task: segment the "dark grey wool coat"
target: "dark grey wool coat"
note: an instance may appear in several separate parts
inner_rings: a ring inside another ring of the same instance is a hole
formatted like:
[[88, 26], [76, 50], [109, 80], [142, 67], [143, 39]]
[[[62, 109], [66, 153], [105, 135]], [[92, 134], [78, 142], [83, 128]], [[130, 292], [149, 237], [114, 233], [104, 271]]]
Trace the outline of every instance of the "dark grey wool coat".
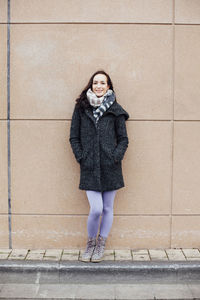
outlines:
[[96, 124], [93, 114], [93, 107], [90, 105], [88, 109], [81, 110], [75, 105], [72, 117], [69, 142], [70, 142], [73, 152], [77, 161], [80, 165], [80, 180], [79, 189], [84, 190], [91, 190], [103, 192], [103, 191], [114, 190], [124, 187], [124, 183], [122, 171], [122, 160], [123, 158], [129, 143], [127, 133], [125, 121], [129, 118], [129, 115], [116, 100], [114, 102], [100, 118]]

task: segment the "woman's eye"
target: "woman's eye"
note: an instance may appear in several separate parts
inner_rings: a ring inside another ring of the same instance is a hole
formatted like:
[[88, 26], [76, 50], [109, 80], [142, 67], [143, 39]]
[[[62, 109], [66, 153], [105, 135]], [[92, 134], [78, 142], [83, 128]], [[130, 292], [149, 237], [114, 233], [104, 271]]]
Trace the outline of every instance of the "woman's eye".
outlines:
[[[100, 82], [100, 84], [105, 85], [107, 83], [103, 82]], [[98, 83], [99, 82], [94, 82], [93, 85], [97, 85]]]

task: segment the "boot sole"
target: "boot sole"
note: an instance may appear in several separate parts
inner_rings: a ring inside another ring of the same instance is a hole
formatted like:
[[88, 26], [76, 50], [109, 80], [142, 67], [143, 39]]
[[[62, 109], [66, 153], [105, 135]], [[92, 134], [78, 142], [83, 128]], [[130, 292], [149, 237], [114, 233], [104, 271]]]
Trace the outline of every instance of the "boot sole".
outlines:
[[79, 261], [86, 262], [90, 262], [90, 258], [89, 260], [83, 259], [79, 259]]
[[91, 258], [91, 262], [95, 262], [93, 263], [97, 262], [100, 262], [104, 260], [103, 258], [98, 260], [92, 260]]

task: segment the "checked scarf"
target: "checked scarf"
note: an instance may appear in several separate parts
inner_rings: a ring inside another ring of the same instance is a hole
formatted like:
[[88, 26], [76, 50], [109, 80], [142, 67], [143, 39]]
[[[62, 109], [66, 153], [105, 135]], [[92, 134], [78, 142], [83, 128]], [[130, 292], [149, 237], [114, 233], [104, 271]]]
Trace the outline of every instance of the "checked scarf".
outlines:
[[113, 104], [115, 100], [115, 96], [114, 92], [110, 89], [101, 97], [98, 98], [95, 94], [91, 89], [88, 89], [87, 93], [86, 93], [88, 101], [89, 101], [91, 106], [93, 106], [93, 115], [95, 118], [97, 123], [99, 119], [108, 108]]

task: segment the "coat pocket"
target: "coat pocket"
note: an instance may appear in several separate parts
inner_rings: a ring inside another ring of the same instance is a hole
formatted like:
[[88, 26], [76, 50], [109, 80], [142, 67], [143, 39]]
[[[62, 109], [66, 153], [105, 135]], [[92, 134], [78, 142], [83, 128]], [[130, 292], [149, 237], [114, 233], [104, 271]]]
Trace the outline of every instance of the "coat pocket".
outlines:
[[81, 166], [83, 169], [92, 170], [94, 169], [94, 155], [92, 150], [90, 149], [85, 149], [87, 150], [83, 150], [83, 156], [81, 160]]
[[114, 159], [114, 155], [112, 150], [107, 148], [108, 149], [103, 148], [105, 149], [102, 149], [101, 156], [101, 165], [106, 168], [115, 167], [116, 165], [116, 163]]

